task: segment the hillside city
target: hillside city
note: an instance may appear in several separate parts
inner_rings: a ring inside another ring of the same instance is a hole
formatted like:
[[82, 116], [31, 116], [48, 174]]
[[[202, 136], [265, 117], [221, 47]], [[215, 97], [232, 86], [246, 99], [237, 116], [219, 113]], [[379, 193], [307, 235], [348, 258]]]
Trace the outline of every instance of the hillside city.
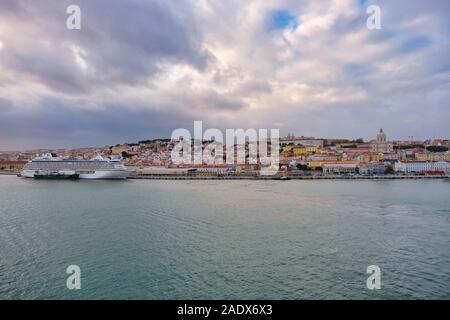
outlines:
[[[324, 139], [302, 136], [298, 137], [293, 134], [280, 138], [280, 172], [287, 172], [291, 175], [325, 174], [372, 175], [411, 173], [431, 175], [445, 174], [449, 172], [450, 166], [450, 139], [437, 139], [422, 141], [413, 140], [405, 141], [390, 141], [381, 128], [377, 135], [371, 141], [339, 139]], [[40, 154], [47, 152], [53, 152], [64, 158], [77, 159], [91, 159], [99, 155], [103, 157], [121, 157], [125, 165], [132, 170], [134, 175], [198, 174], [205, 175], [258, 175], [261, 168], [259, 164], [252, 164], [248, 163], [239, 165], [220, 164], [216, 165], [201, 164], [201, 165], [174, 164], [171, 159], [171, 151], [177, 142], [169, 139], [142, 140], [135, 143], [127, 143], [97, 148], [65, 149], [44, 149], [24, 151], [0, 151], [0, 172], [19, 172], [27, 162]], [[246, 149], [248, 156], [248, 145]]]

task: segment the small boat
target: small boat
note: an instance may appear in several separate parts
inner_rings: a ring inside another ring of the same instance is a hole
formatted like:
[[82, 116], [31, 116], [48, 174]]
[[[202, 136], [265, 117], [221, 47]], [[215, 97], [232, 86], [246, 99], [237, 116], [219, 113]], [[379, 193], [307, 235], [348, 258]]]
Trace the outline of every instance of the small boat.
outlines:
[[278, 179], [284, 181], [289, 180], [291, 179], [287, 176], [282, 176]]

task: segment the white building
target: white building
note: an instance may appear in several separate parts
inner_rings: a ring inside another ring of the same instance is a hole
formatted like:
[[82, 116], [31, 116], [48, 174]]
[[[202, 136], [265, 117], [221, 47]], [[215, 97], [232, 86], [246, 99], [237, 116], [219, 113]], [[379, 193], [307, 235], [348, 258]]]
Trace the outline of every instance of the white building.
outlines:
[[359, 173], [364, 174], [384, 174], [386, 168], [384, 163], [369, 163], [365, 164], [360, 164], [359, 167]]
[[324, 164], [322, 165], [323, 171], [323, 173], [356, 173], [357, 169], [357, 164], [339, 163], [335, 163], [337, 164]]
[[221, 174], [225, 174], [230, 172], [233, 171], [231, 167], [227, 165], [203, 165], [205, 166], [193, 167], [190, 169], [196, 169], [197, 172], [204, 173]]
[[438, 161], [440, 162], [396, 162], [395, 165], [395, 170], [399, 172], [412, 172], [433, 171], [446, 171], [450, 170], [450, 162], [442, 161]]

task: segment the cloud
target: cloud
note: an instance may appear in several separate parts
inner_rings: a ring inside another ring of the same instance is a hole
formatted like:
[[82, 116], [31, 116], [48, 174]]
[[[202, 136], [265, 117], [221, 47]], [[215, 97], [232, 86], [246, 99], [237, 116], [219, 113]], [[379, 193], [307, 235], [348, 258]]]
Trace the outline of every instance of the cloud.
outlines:
[[428, 3], [421, 1], [377, 1], [382, 13], [382, 29], [371, 31], [366, 28], [366, 7], [376, 1], [339, 0], [226, 1], [182, 0], [175, 2], [134, 0], [130, 1], [112, 0], [106, 2], [78, 0], [82, 15], [82, 30], [65, 29], [66, 8], [72, 1], [3, 0], [0, 5], [0, 149], [25, 148], [36, 146], [74, 146], [110, 144], [150, 137], [167, 136], [178, 127], [191, 128], [193, 120], [203, 120], [205, 126], [223, 128], [251, 127], [266, 128], [279, 127], [282, 131], [308, 135], [371, 138], [379, 127], [384, 127], [390, 135], [399, 138], [411, 135], [426, 137], [450, 136], [450, 126], [442, 119], [449, 118], [450, 79], [449, 54], [450, 6], [448, 1], [438, 0]]

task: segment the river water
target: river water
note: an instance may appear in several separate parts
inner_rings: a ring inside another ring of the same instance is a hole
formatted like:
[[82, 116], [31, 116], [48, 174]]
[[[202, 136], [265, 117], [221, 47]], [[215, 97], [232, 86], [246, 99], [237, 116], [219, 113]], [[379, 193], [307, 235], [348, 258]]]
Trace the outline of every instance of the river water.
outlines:
[[[10, 176], [0, 176], [0, 299], [383, 299], [450, 298], [450, 181], [444, 180], [342, 181], [172, 181], [144, 180], [109, 181], [38, 181]], [[378, 265], [381, 271], [381, 290], [368, 290], [366, 285], [368, 265]], [[68, 265], [78, 265], [81, 270], [81, 290], [69, 290], [66, 285]]]

